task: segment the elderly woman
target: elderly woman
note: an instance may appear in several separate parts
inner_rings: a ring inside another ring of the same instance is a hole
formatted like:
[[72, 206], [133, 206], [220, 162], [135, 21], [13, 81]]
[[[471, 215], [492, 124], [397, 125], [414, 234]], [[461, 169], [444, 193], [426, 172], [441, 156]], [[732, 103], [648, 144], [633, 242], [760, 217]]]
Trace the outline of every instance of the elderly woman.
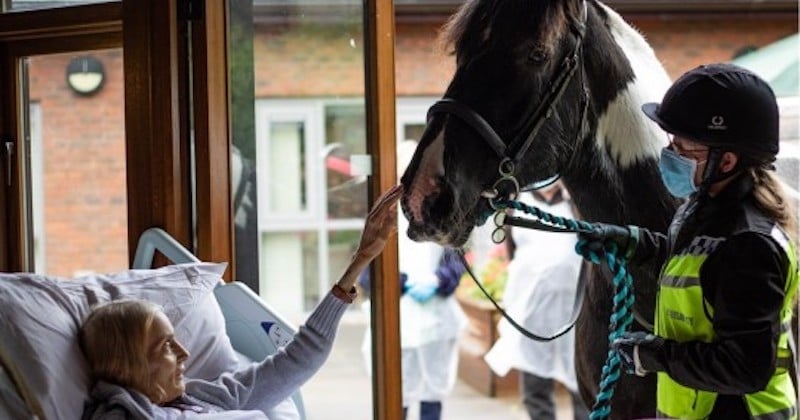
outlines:
[[84, 413], [84, 419], [171, 419], [183, 418], [202, 413], [220, 413], [214, 418], [231, 419], [265, 419], [269, 410], [290, 396], [318, 371], [330, 353], [339, 321], [355, 294], [354, 284], [358, 275], [383, 249], [388, 238], [396, 229], [397, 210], [395, 205], [402, 189], [398, 185], [382, 196], [369, 213], [359, 246], [343, 275], [312, 313], [290, 343], [273, 355], [238, 371], [223, 375], [215, 381], [183, 380], [184, 362], [190, 355], [174, 336], [173, 325], [158, 306], [142, 300], [118, 300], [96, 307], [81, 326], [80, 343], [89, 363], [96, 383]]

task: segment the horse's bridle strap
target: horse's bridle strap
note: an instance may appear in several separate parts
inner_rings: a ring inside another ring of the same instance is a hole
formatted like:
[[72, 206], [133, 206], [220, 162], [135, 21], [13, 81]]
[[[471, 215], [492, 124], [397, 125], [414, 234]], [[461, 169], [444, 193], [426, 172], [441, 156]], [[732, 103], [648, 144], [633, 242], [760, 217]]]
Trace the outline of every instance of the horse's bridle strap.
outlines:
[[444, 98], [436, 102], [429, 108], [427, 118], [429, 123], [435, 113], [445, 113], [454, 115], [472, 128], [484, 139], [500, 158], [509, 158], [515, 165], [523, 157], [554, 108], [561, 98], [573, 76], [580, 65], [580, 58], [585, 31], [585, 22], [572, 22], [569, 29], [576, 35], [576, 43], [573, 50], [562, 62], [560, 70], [534, 112], [530, 114], [523, 125], [519, 135], [508, 145], [503, 141], [491, 125], [478, 113], [471, 108], [451, 98]]
[[486, 120], [475, 111], [451, 98], [443, 98], [430, 107], [427, 114], [427, 119], [429, 123], [434, 114], [439, 113], [445, 113], [454, 115], [458, 117], [476, 131], [490, 146], [500, 157], [504, 157], [506, 154], [507, 147], [495, 131]]
[[528, 118], [519, 134], [508, 147], [509, 157], [513, 159], [515, 163], [524, 156], [536, 137], [539, 131], [551, 114], [553, 109], [560, 100], [573, 76], [580, 64], [580, 58], [585, 28], [583, 24], [576, 23], [570, 27], [576, 36], [576, 43], [572, 53], [563, 59], [560, 71], [536, 109]]

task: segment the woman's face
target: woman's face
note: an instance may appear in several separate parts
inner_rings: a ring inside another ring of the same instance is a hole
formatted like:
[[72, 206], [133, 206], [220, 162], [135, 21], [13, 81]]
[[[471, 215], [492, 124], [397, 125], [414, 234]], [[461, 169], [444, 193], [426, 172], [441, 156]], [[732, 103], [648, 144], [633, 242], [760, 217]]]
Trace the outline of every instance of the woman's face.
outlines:
[[148, 358], [150, 370], [151, 386], [159, 386], [165, 393], [163, 401], [154, 401], [158, 404], [166, 403], [175, 399], [182, 395], [185, 389], [183, 378], [184, 367], [183, 362], [188, 358], [189, 354], [185, 348], [175, 339], [173, 328], [169, 320], [163, 312], [158, 311], [156, 316], [147, 333], [147, 340]]
[[702, 182], [705, 166], [708, 160], [709, 151], [709, 147], [696, 142], [690, 139], [676, 135], [674, 137], [670, 135], [670, 148], [681, 156], [694, 160], [697, 164], [694, 180], [695, 185], [700, 185]]

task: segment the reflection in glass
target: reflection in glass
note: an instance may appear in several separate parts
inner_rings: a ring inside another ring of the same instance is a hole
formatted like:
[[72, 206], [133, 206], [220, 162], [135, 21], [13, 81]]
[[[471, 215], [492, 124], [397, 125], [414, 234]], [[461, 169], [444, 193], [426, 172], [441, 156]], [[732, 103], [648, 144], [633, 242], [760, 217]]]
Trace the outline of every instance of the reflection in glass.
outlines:
[[347, 105], [333, 104], [325, 106], [325, 141], [327, 153], [326, 157], [327, 195], [328, 217], [333, 218], [361, 218], [367, 213], [366, 203], [367, 185], [365, 176], [354, 176], [350, 168], [349, 159], [352, 154], [365, 154], [365, 118], [363, 105]]

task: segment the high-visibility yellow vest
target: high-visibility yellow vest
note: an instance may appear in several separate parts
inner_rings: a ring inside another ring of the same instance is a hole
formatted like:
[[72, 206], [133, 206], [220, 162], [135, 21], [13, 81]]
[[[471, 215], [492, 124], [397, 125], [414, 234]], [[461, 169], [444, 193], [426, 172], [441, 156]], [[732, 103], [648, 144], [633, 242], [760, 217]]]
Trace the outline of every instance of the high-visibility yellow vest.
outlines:
[[[704, 305], [699, 276], [700, 269], [709, 255], [725, 238], [698, 237], [678, 255], [670, 257], [662, 270], [655, 319], [655, 331], [656, 335], [681, 342], [690, 341], [712, 342], [717, 338], [713, 326], [705, 311], [709, 311], [709, 316], [713, 316], [713, 308], [708, 304]], [[787, 367], [792, 358], [788, 343], [793, 302], [797, 286], [797, 261], [794, 246], [777, 225], [771, 233], [787, 254], [790, 263], [785, 286], [785, 298], [781, 312], [782, 328], [778, 343], [778, 365], [765, 390], [745, 395], [746, 404], [752, 418], [766, 420], [796, 418], [796, 393]], [[660, 416], [683, 419], [705, 419], [710, 415], [717, 397], [717, 393], [688, 388], [672, 380], [665, 372], [659, 372], [657, 379], [657, 409]]]

